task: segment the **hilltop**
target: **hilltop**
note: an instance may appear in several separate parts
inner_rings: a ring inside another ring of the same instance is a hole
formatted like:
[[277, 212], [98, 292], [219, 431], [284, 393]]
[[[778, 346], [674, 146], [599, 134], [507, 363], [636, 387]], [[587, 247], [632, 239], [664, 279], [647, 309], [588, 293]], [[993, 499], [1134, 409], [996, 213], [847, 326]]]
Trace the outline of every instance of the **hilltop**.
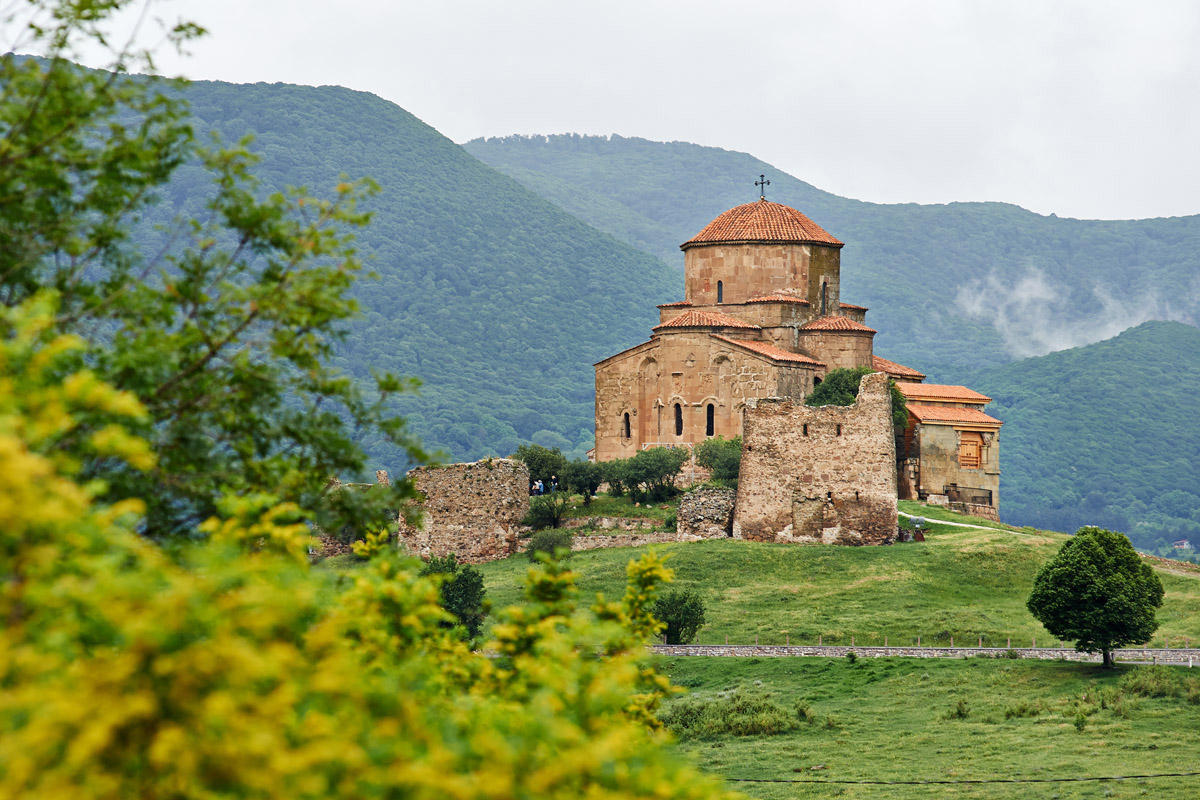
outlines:
[[[1047, 633], [1024, 607], [1037, 570], [1063, 545], [1065, 534], [1033, 530], [959, 528], [932, 523], [926, 542], [876, 547], [801, 546], [721, 539], [656, 546], [676, 574], [675, 585], [699, 590], [704, 600], [708, 622], [697, 637], [697, 643], [745, 643], [782, 644], [786, 641], [848, 644], [853, 635], [857, 644], [913, 642], [921, 635], [923, 644], [975, 643], [981, 635], [990, 646], [1005, 646], [1008, 639], [1027, 644], [1033, 636], [1047, 642]], [[1178, 647], [1186, 636], [1193, 644], [1200, 642], [1200, 570], [1172, 562], [1154, 562], [1167, 591], [1158, 637], [1169, 636]], [[631, 547], [576, 552], [569, 560], [584, 598], [601, 592], [611, 598], [623, 591], [626, 565], [635, 552]], [[520, 580], [530, 565], [524, 554], [480, 566], [490, 598], [498, 608], [519, 602]], [[944, 510], [937, 515], [952, 521], [970, 521]], [[923, 514], [920, 505], [904, 503], [904, 507]]]

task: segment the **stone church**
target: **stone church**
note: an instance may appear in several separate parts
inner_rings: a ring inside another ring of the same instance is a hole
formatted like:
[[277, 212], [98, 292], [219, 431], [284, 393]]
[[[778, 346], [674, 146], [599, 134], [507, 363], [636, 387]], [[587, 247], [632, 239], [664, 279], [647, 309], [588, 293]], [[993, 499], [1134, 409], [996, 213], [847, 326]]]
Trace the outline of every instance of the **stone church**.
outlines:
[[596, 363], [595, 460], [600, 461], [629, 457], [645, 447], [691, 446], [713, 436], [741, 436], [748, 406], [762, 398], [804, 399], [830, 369], [868, 366], [893, 378], [909, 400], [909, 426], [895, 444], [900, 496], [971, 505], [970, 511], [994, 517], [999, 501], [998, 435], [1001, 422], [981, 410], [990, 399], [965, 387], [928, 385], [920, 372], [873, 354], [874, 330], [865, 323], [867, 308], [840, 300], [840, 259], [843, 243], [796, 209], [763, 199], [727, 210], [681, 246], [685, 256], [684, 300], [658, 306], [661, 316], [649, 340]]

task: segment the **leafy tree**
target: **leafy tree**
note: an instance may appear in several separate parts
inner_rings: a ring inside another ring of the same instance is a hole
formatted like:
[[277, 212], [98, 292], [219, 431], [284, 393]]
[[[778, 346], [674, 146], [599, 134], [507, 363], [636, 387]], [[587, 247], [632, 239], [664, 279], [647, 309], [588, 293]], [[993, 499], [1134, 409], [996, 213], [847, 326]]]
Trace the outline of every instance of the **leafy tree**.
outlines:
[[534, 532], [530, 539], [526, 554], [530, 561], [538, 563], [544, 555], [557, 559], [561, 552], [566, 558], [570, 554], [573, 535], [567, 530], [545, 529]]
[[567, 463], [561, 474], [563, 485], [569, 492], [582, 494], [584, 505], [589, 505], [598, 488], [604, 481], [603, 471], [600, 464], [585, 460], [575, 460]]
[[660, 501], [669, 497], [675, 492], [674, 481], [682, 467], [691, 456], [685, 448], [654, 447], [642, 450], [628, 460], [625, 472], [630, 489], [636, 499], [648, 499], [652, 501]]
[[718, 482], [736, 486], [740, 470], [740, 460], [742, 448], [741, 436], [726, 440], [721, 437], [707, 439], [696, 446], [694, 450], [695, 459], [698, 464], [711, 470], [713, 479]]
[[567, 461], [558, 448], [550, 449], [537, 444], [527, 444], [519, 446], [511, 457], [526, 464], [530, 472], [530, 480], [535, 482], [540, 480], [548, 487], [552, 479], [556, 477], [561, 479], [567, 466]]
[[[35, 0], [1, 11], [6, 28], [25, 32], [23, 44], [45, 58], [0, 55], [0, 303], [12, 309], [43, 290], [55, 293], [55, 329], [80, 336], [89, 346], [75, 357], [112, 385], [137, 397], [147, 412], [136, 431], [156, 453], [155, 468], [142, 472], [87, 452], [88, 425], [54, 445], [64, 455], [82, 460], [85, 476], [103, 481], [110, 501], [136, 497], [148, 504], [142, 530], [154, 537], [196, 532], [226, 494], [273, 494], [297, 505], [306, 518], [331, 531], [350, 526], [362, 532], [392, 517], [413, 492], [404, 480], [385, 492], [329, 491], [330, 476], [363, 474], [367, 463], [359, 439], [388, 441], [416, 462], [425, 457], [388, 408], [391, 396], [411, 385], [382, 373], [368, 392], [330, 366], [331, 350], [358, 307], [348, 293], [361, 267], [350, 232], [369, 221], [356, 205], [374, 189], [370, 182], [342, 182], [328, 200], [298, 191], [263, 196], [250, 171], [255, 159], [243, 148], [198, 147], [176, 83], [129, 73], [153, 67], [149, 52], [131, 48], [109, 50], [111, 62], [103, 73], [84, 69], [68, 61], [82, 46], [107, 47], [106, 28], [133, 0]], [[206, 171], [211, 181], [198, 216], [172, 224], [153, 247], [133, 234], [174, 172], [185, 166]], [[179, 45], [202, 33], [198, 26], [182, 21], [167, 30], [168, 39]]]
[[698, 631], [706, 623], [704, 603], [696, 591], [688, 589], [670, 589], [658, 598], [654, 606], [654, 617], [665, 625], [663, 635], [666, 644], [688, 644], [693, 641]]
[[609, 493], [614, 497], [622, 497], [632, 485], [630, 481], [629, 459], [615, 459], [610, 461], [599, 463], [604, 480], [609, 486]]
[[1083, 652], [1102, 652], [1104, 667], [1113, 666], [1112, 650], [1130, 644], [1140, 644], [1149, 640], [1158, 625], [1154, 611], [1162, 605], [1164, 591], [1161, 582], [1149, 565], [1143, 562], [1126, 537], [1119, 533], [1095, 527], [1083, 527], [1062, 546], [1058, 554], [1039, 571], [1026, 606], [1053, 636], [1065, 640], [1076, 640], [1075, 648]]
[[[809, 406], [819, 406], [832, 405], [849, 406], [855, 403], [862, 378], [874, 371], [868, 367], [838, 368], [829, 371], [823, 380], [808, 396], [804, 402]], [[888, 379], [891, 400], [893, 425], [902, 428], [906, 426], [908, 419], [905, 399], [896, 386], [894, 380]]]
[[[651, 553], [630, 564], [624, 598], [579, 608], [573, 574], [554, 562], [529, 570], [522, 605], [499, 612], [494, 638], [478, 653], [442, 626], [447, 620], [434, 580], [419, 576], [420, 562], [402, 556], [383, 531], [358, 544], [370, 562], [337, 588], [314, 574], [305, 554], [310, 535], [295, 506], [264, 495], [227, 498], [221, 516], [205, 523], [204, 541], [180, 540], [171, 557], [138, 535], [144, 503], [135, 498], [108, 505], [57, 444], [64, 436], [84, 436], [95, 453], [141, 471], [154, 469], [154, 449], [129, 431], [149, 415], [136, 399], [72, 364], [82, 341], [55, 333], [52, 306], [43, 300], [0, 311], [0, 363], [5, 367], [0, 389], [0, 648], [0, 796], [14, 798], [178, 797], [371, 799], [466, 794], [484, 800], [519, 797], [684, 800], [715, 800], [726, 795], [715, 780], [688, 765], [657, 733], [656, 712], [669, 686], [654, 670], [642, 644], [660, 627], [650, 614], [659, 584], [671, 575]], [[101, 431], [91, 431], [97, 417], [110, 421]]]
[[472, 566], [458, 563], [455, 554], [442, 557], [431, 557], [418, 574], [443, 576], [440, 586], [441, 606], [454, 616], [465, 632], [467, 639], [475, 639], [481, 634], [483, 622], [489, 611], [482, 574]]

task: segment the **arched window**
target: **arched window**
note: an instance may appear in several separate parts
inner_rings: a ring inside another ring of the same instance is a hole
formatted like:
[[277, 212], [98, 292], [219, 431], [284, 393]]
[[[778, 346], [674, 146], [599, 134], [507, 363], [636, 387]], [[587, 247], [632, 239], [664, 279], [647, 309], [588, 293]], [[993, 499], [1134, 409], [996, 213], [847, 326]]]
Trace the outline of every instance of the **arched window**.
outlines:
[[813, 385], [814, 389], [822, 383], [822, 378], [818, 377], [814, 377], [813, 381]]
[[804, 436], [808, 436], [809, 431], [808, 429], [809, 427], [807, 423], [802, 424], [802, 435]]
[[836, 435], [841, 437], [842, 433], [842, 425], [837, 423], [836, 428]]
[[706, 436], [713, 436], [715, 431], [715, 406], [711, 403], [707, 405], [706, 416]]
[[821, 287], [821, 315], [827, 315], [828, 299], [828, 287], [827, 283], [823, 281]]
[[623, 426], [624, 438], [631, 438], [631, 426], [630, 415], [627, 411], [623, 416]]
[[720, 304], [723, 302], [723, 282], [718, 280], [717, 285], [717, 303]]
[[675, 419], [675, 432], [676, 436], [681, 436], [683, 433], [683, 416], [681, 404], [676, 403], [674, 407]]

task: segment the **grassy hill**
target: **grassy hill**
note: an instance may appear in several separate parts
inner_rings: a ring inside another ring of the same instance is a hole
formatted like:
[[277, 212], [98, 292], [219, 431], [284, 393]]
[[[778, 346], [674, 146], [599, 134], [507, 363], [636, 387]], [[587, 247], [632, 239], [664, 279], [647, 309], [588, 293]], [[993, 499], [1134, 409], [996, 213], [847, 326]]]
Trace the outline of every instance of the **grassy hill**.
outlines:
[[[416, 376], [426, 382], [421, 397], [408, 399], [402, 408], [426, 442], [462, 459], [508, 453], [528, 439], [580, 453], [592, 444], [592, 362], [642, 340], [657, 317], [654, 304], [675, 296], [678, 276], [658, 260], [592, 228], [480, 161], [399, 107], [370, 94], [334, 87], [198, 82], [186, 89], [199, 138], [216, 129], [230, 142], [252, 133], [252, 148], [262, 159], [256, 170], [268, 191], [294, 185], [327, 194], [342, 176], [375, 178], [382, 190], [369, 204], [375, 219], [358, 241], [379, 279], [363, 282], [357, 291], [366, 315], [351, 327], [340, 358], [347, 371], [360, 376], [379, 368]], [[206, 191], [204, 172], [190, 165], [181, 169], [149, 223], [165, 222], [175, 213], [198, 210]], [[399, 469], [393, 455], [368, 442], [381, 466]]]
[[869, 305], [879, 353], [920, 368], [936, 380], [954, 380], [981, 367], [1101, 339], [1149, 319], [1200, 320], [1200, 217], [1123, 221], [1086, 221], [1038, 215], [1004, 203], [878, 204], [836, 197], [747, 154], [680, 142], [661, 143], [634, 138], [564, 135], [496, 138], [467, 142], [466, 149], [584, 220], [674, 265], [683, 264], [677, 247], [723, 210], [755, 198], [753, 182], [761, 172], [770, 177], [769, 198], [797, 207], [847, 243], [843, 253], [843, 300]]
[[[880, 547], [810, 547], [726, 539], [659, 546], [676, 574], [676, 585], [699, 590], [705, 602], [708, 623], [699, 633], [697, 643], [754, 643], [815, 642], [820, 635], [825, 643], [872, 644], [914, 642], [919, 635], [923, 644], [975, 643], [981, 635], [988, 646], [1027, 643], [1034, 637], [1047, 644], [1049, 636], [1024, 607], [1036, 572], [1066, 540], [1065, 534], [957, 528], [934, 523], [926, 542]], [[1168, 636], [1177, 647], [1185, 640], [1200, 644], [1200, 570], [1181, 566], [1158, 570], [1167, 592], [1157, 639]], [[570, 560], [584, 598], [600, 592], [615, 598], [624, 590], [625, 566], [635, 552], [631, 547], [578, 552]], [[498, 607], [519, 602], [519, 583], [530, 565], [523, 554], [481, 566], [489, 597]]]
[[[738, 687], [790, 713], [800, 705], [814, 720], [777, 735], [726, 735], [682, 741], [680, 745], [706, 770], [734, 779], [832, 781], [836, 783], [730, 783], [733, 788], [764, 800], [837, 797], [868, 800], [966, 797], [998, 800], [1153, 797], [1187, 800], [1196, 796], [1196, 776], [1107, 782], [944, 784], [922, 782], [1068, 778], [1190, 772], [1200, 758], [1200, 706], [1185, 695], [1200, 684], [1192, 669], [1138, 667], [1104, 671], [1095, 666], [1072, 663], [977, 659], [946, 661], [915, 659], [787, 659], [681, 658], [662, 660], [662, 669], [691, 693], [690, 702], [710, 702]], [[910, 781], [910, 785], [853, 784], [862, 781]], [[1164, 693], [1173, 686], [1178, 695]]]
[[988, 410], [1006, 422], [1001, 435], [1001, 509], [1006, 520], [1068, 530], [1090, 523], [1125, 531], [1138, 546], [1166, 554], [1173, 539], [1190, 538], [1200, 544], [1200, 424], [1200, 329], [1179, 323], [1148, 322], [1109, 340], [992, 369], [977, 376], [974, 385], [995, 399]]

